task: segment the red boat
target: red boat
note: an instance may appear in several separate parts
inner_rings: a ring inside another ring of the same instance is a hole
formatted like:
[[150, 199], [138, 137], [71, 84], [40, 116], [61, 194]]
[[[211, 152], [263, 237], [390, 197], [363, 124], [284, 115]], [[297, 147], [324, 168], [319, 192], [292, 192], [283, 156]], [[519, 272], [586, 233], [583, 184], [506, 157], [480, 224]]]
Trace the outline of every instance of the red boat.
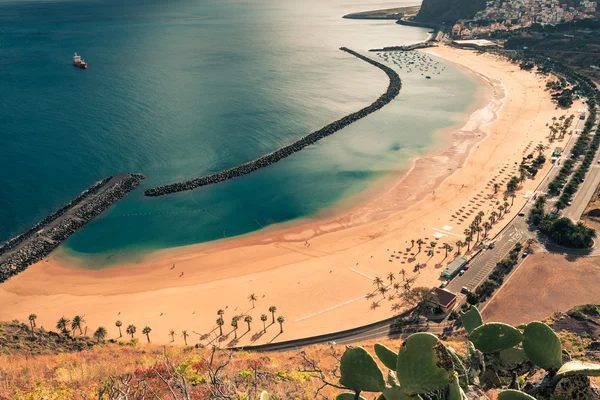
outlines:
[[79, 56], [76, 52], [73, 58], [73, 65], [80, 68], [85, 69], [87, 69], [88, 68], [88, 64]]

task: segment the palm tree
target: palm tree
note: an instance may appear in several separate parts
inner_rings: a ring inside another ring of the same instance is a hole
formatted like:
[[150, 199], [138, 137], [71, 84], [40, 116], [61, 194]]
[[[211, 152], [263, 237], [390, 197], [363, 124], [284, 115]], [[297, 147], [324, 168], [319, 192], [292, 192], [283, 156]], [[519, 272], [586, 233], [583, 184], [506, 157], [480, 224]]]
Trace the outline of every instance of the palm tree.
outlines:
[[480, 238], [480, 232], [482, 232], [483, 228], [481, 226], [477, 226], [476, 228], [475, 226], [475, 231], [477, 234], [477, 238], [476, 243], [478, 243]]
[[185, 345], [186, 347], [187, 345], [187, 337], [189, 336], [187, 332], [187, 330], [182, 330], [182, 335]]
[[383, 287], [379, 287], [378, 291], [382, 294], [383, 298], [385, 298], [385, 295], [389, 289], [387, 287], [381, 286]]
[[436, 248], [437, 244], [437, 242], [433, 241], [430, 243], [431, 248], [434, 250]]
[[97, 340], [98, 343], [100, 340], [104, 340], [107, 334], [107, 332], [105, 328], [103, 327], [98, 327], [96, 331], [94, 332], [94, 336]]
[[413, 246], [414, 248], [415, 240], [414, 239], [411, 239], [411, 250], [412, 248]]
[[509, 203], [505, 201], [503, 205], [504, 205], [505, 213], [505, 214], [507, 213], [510, 206], [510, 204]]
[[446, 243], [444, 243], [442, 247], [445, 251], [445, 257], [446, 259], [448, 255], [448, 251], [452, 250], [452, 246]]
[[223, 317], [223, 316], [225, 312], [223, 309], [219, 309], [217, 313], [219, 317]]
[[390, 281], [390, 285], [394, 284], [393, 283], [394, 278], [395, 280], [395, 276], [393, 272], [389, 272], [388, 277], [387, 275], [387, 279]]
[[416, 243], [417, 243], [418, 247], [418, 252], [422, 251], [421, 250], [422, 245], [426, 242], [422, 241], [424, 240], [418, 239]]
[[405, 279], [406, 271], [405, 269], [401, 269], [400, 272], [401, 276], [402, 274], [403, 280], [404, 281]]
[[73, 319], [71, 323], [71, 328], [73, 332], [77, 329], [79, 330], [81, 336], [83, 334], [82, 330], [81, 325], [86, 322], [83, 316], [76, 315]]
[[263, 323], [263, 332], [266, 333], [266, 322], [268, 318], [269, 317], [265, 314], [262, 314], [260, 318]]
[[130, 335], [131, 335], [132, 340], [134, 337], [135, 332], [136, 334], [137, 329], [135, 325], [129, 325], [126, 330], [126, 333]]
[[222, 319], [221, 317], [217, 319], [216, 322], [219, 327], [220, 332], [220, 336], [224, 335], [223, 334], [222, 329], [223, 324], [224, 326], [224, 322], [223, 317]]
[[248, 331], [252, 330], [251, 329], [251, 323], [253, 320], [252, 316], [248, 315], [244, 318], [244, 322], [246, 322], [248, 326]]
[[539, 156], [541, 156], [543, 151], [544, 151], [545, 147], [542, 143], [538, 144], [535, 148], [535, 150], [537, 150], [539, 154]]
[[274, 325], [275, 321], [275, 313], [277, 310], [278, 309], [274, 306], [270, 306], [272, 307], [269, 307], [269, 312], [271, 312], [272, 316], [272, 322]]
[[489, 219], [492, 224], [496, 223], [495, 222], [495, 220], [497, 216], [498, 215], [496, 211], [492, 211], [490, 214], [490, 215]]
[[516, 194], [512, 193], [510, 194], [511, 200], [510, 208], [511, 207], [512, 207], [514, 203], [514, 199], [516, 198]]
[[457, 252], [459, 256], [461, 253], [461, 249], [464, 245], [464, 243], [460, 240], [456, 242]]
[[493, 188], [494, 186], [494, 194], [497, 194], [500, 186], [498, 183], [494, 183]]
[[377, 286], [377, 290], [378, 289], [383, 285], [383, 280], [379, 277], [378, 276], [374, 278], [373, 283], [373, 284]]
[[234, 329], [234, 339], [237, 339], [237, 333], [239, 317], [237, 316], [235, 316], [232, 318], [231, 325]]
[[172, 339], [171, 342], [174, 342], [174, 338], [175, 332], [174, 330], [170, 330], [169, 335], [170, 335]]
[[147, 336], [147, 340], [149, 344], [150, 342], [149, 333], [151, 332], [151, 328], [147, 326], [145, 327], [144, 328], [142, 332]]
[[33, 328], [37, 326], [36, 325], [35, 321], [37, 317], [37, 315], [35, 314], [30, 314], [28, 318], [30, 323], [31, 329], [33, 332]]
[[465, 229], [463, 233], [466, 236], [464, 237], [468, 237], [472, 236], [472, 231], [469, 229]]
[[121, 339], [122, 335], [121, 329], [122, 323], [122, 321], [118, 320], [115, 322], [115, 326], [118, 327], [119, 331], [119, 336]]
[[258, 299], [256, 295], [254, 293], [248, 296], [248, 300], [252, 303], [252, 307], [254, 310], [255, 306], [255, 303]]
[[470, 249], [470, 244], [472, 241], [472, 237], [468, 236], [465, 240], [465, 241], [467, 244], [467, 250], [469, 253]]
[[70, 321], [71, 323], [70, 319], [66, 318], [64, 316], [60, 318], [57, 323], [56, 328], [60, 330], [63, 334], [68, 335], [69, 335], [69, 331], [68, 328]]
[[283, 333], [283, 324], [285, 320], [283, 316], [279, 316], [277, 319], [277, 320], [280, 324], [280, 333]]
[[397, 282], [393, 284], [393, 289], [397, 292], [398, 292], [401, 286], [400, 283]]
[[504, 206], [501, 205], [498, 207], [499, 211], [499, 218], [502, 218], [502, 213], [504, 210], [505, 209]]
[[487, 237], [488, 232], [492, 227], [492, 226], [489, 222], [485, 222], [483, 225], [484, 233], [484, 237]]

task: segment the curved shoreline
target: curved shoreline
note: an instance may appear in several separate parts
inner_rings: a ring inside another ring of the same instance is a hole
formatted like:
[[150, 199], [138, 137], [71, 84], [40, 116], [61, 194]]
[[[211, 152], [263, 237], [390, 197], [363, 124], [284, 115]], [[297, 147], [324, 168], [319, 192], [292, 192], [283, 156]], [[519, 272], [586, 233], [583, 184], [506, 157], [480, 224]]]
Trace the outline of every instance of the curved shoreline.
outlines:
[[152, 188], [145, 191], [146, 196], [155, 197], [193, 189], [200, 187], [217, 183], [245, 175], [275, 163], [313, 144], [326, 137], [331, 135], [387, 105], [399, 94], [402, 84], [399, 75], [391, 68], [347, 48], [343, 47], [339, 49], [344, 51], [380, 69], [388, 75], [390, 81], [386, 92], [370, 105], [358, 111], [348, 115], [318, 130], [307, 135], [295, 142], [279, 149], [274, 152], [239, 166], [213, 174], [176, 183]]

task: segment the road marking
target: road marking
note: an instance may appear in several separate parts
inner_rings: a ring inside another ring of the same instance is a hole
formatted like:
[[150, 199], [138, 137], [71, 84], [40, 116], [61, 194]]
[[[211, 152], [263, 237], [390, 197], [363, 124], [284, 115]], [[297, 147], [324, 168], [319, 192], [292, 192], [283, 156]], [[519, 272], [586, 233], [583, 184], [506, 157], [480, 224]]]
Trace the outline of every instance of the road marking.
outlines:
[[433, 231], [440, 232], [447, 235], [451, 235], [462, 238], [464, 237], [464, 235], [460, 235], [449, 232], [434, 228], [432, 228]]
[[452, 230], [453, 227], [451, 226], [444, 226], [442, 229], [446, 231], [448, 231]]

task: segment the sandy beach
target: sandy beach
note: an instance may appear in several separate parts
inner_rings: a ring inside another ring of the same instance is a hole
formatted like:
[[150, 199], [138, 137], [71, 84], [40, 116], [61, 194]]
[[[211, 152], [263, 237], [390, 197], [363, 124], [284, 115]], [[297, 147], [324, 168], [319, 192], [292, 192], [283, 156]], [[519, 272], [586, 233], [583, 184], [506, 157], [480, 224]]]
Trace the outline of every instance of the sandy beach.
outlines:
[[[110, 339], [118, 337], [115, 321], [136, 325], [140, 339], [143, 326], [152, 327], [151, 340], [157, 343], [170, 343], [169, 330], [193, 332], [187, 342], [206, 344], [215, 337], [217, 309], [225, 309], [223, 332], [229, 336], [220, 339], [223, 345], [259, 344], [326, 333], [354, 327], [392, 316], [392, 305], [403, 302], [395, 296], [370, 295], [375, 288], [372, 280], [377, 276], [385, 279], [391, 271], [400, 284], [404, 278], [417, 277], [416, 286], [434, 287], [440, 284], [439, 273], [455, 256], [437, 247], [432, 258], [426, 254], [431, 242], [454, 244], [458, 240], [464, 240], [464, 231], [478, 212], [487, 214], [504, 202], [503, 192], [510, 177], [517, 174], [520, 161], [540, 143], [548, 146], [548, 124], [556, 116], [572, 114], [571, 110], [557, 110], [545, 89], [545, 79], [500, 59], [470, 51], [440, 47], [429, 50], [431, 54], [458, 65], [488, 82], [489, 90], [485, 104], [443, 141], [443, 148], [417, 160], [405, 175], [389, 177], [362, 197], [361, 204], [351, 209], [283, 226], [276, 226], [243, 237], [155, 252], [136, 264], [120, 265], [97, 271], [83, 269], [59, 251], [0, 286], [0, 320], [26, 320], [30, 312], [38, 315], [38, 325], [51, 330], [61, 316], [84, 315], [90, 331], [101, 325], [107, 327]], [[509, 213], [495, 224], [489, 236], [495, 235], [523, 205], [551, 165], [549, 160], [534, 180], [527, 180], [519, 190]], [[230, 324], [232, 316], [240, 314], [253, 316], [250, 332], [245, 322], [240, 322], [236, 342]], [[285, 317], [282, 334], [277, 321], [273, 326], [268, 306], [277, 306], [277, 314]], [[262, 333], [261, 314], [269, 314], [266, 333]], [[420, 253], [410, 242], [417, 239], [426, 241]], [[254, 309], [247, 298], [252, 292], [259, 298]], [[413, 267], [418, 263], [427, 265], [417, 273]], [[495, 195], [493, 183], [499, 183], [502, 189]], [[184, 344], [180, 335], [175, 342]]]

